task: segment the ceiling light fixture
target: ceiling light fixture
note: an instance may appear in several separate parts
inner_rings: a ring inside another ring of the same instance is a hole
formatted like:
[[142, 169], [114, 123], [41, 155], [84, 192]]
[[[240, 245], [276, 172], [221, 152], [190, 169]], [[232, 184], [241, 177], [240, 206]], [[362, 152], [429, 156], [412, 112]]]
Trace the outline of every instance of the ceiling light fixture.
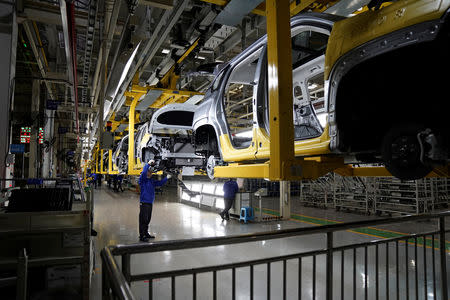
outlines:
[[113, 99], [115, 98], [118, 92], [120, 87], [125, 79], [126, 76], [130, 68], [135, 56], [140, 45], [140, 41], [139, 43], [129, 59], [126, 64], [121, 75], [119, 82], [112, 98]]
[[171, 52], [170, 51], [169, 49], [163, 49], [162, 52], [163, 54], [167, 54]]

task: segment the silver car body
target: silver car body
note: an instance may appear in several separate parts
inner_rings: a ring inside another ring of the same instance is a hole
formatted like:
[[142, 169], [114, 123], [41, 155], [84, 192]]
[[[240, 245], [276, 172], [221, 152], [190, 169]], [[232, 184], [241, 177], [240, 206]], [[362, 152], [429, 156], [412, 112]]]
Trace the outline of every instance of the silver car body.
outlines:
[[203, 163], [203, 157], [195, 154], [193, 146], [191, 142], [192, 130], [192, 120], [195, 112], [199, 106], [189, 104], [177, 103], [175, 104], [169, 104], [156, 111], [149, 122], [145, 124], [145, 131], [140, 131], [142, 133], [136, 143], [137, 157], [143, 163], [151, 159], [155, 160], [158, 166], [162, 168], [172, 168], [183, 166], [201, 166]]

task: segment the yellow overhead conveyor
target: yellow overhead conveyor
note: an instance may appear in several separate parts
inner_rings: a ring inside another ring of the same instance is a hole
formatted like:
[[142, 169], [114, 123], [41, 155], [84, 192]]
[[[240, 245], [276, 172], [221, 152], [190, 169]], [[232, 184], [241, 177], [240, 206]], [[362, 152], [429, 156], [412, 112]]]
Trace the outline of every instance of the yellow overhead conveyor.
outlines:
[[[164, 95], [172, 95], [176, 100], [171, 101], [170, 103], [184, 103], [186, 101], [191, 97], [195, 95], [203, 95], [202, 93], [186, 91], [163, 89], [152, 87], [144, 87], [137, 85], [133, 84], [130, 91], [125, 92], [126, 96], [131, 98], [131, 102], [129, 108], [129, 124], [128, 128], [134, 128], [135, 124], [135, 118], [131, 117], [135, 115], [136, 106], [140, 99], [150, 90], [162, 90]], [[135, 153], [134, 130], [129, 130], [128, 151], [128, 175], [139, 175], [142, 170], [142, 163], [135, 158]], [[160, 103], [161, 106], [153, 108], [159, 108], [169, 103]], [[160, 97], [155, 103], [161, 98]], [[149, 106], [153, 107], [153, 105]]]
[[[128, 148], [128, 175], [139, 175], [142, 170], [142, 164], [139, 160], [135, 158], [134, 139], [135, 130], [130, 130], [130, 127], [134, 129], [136, 122], [139, 122], [139, 113], [136, 113], [136, 107], [140, 99], [144, 96], [151, 90], [161, 91], [161, 95], [148, 107], [158, 109], [168, 104], [175, 103], [184, 103], [191, 97], [195, 95], [203, 95], [203, 93], [175, 89], [176, 83], [180, 76], [176, 72], [176, 65], [180, 64], [198, 45], [199, 39], [197, 39], [177, 60], [175, 64], [164, 76], [160, 82], [161, 88], [154, 86], [149, 86], [143, 87], [137, 84], [138, 80], [139, 74], [136, 74], [130, 89], [123, 94], [127, 97], [125, 105], [129, 107], [129, 121], [115, 121], [115, 113], [113, 113], [109, 121], [112, 123], [111, 130], [112, 132], [116, 131], [119, 125], [124, 124], [128, 124], [127, 129], [129, 133]], [[118, 174], [118, 168], [112, 160], [112, 150], [109, 150], [109, 155], [108, 170], [104, 171], [103, 164], [103, 160], [100, 163], [101, 174]], [[97, 162], [99, 152], [94, 152], [97, 156]], [[101, 157], [103, 158], [103, 150], [101, 150]]]

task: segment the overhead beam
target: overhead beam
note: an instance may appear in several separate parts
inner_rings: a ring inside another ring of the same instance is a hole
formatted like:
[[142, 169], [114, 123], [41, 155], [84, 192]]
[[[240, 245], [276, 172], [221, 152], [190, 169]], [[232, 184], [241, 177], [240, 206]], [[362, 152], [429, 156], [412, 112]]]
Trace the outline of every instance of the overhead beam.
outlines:
[[290, 5], [290, 15], [293, 16], [294, 16], [299, 13], [305, 9], [317, 0], [302, 0], [304, 1], [300, 1], [297, 5], [297, 1], [293, 1]]
[[179, 77], [175, 72], [175, 67], [181, 63], [197, 46], [199, 41], [198, 37], [195, 41], [183, 54], [175, 63], [163, 77], [160, 81], [163, 87], [174, 89], [176, 88], [176, 84]]
[[[265, 3], [263, 2], [254, 8], [251, 12], [252, 13], [257, 14], [263, 16], [265, 16]], [[227, 0], [201, 0], [201, 1], [213, 4], [220, 6], [225, 6], [231, 1]]]
[[[54, 6], [53, 7], [52, 11], [36, 8], [25, 8], [23, 12], [18, 15], [18, 23], [22, 23], [26, 20], [34, 21], [46, 24], [63, 26], [62, 25], [61, 15], [59, 11], [54, 8], [58, 8]], [[76, 17], [76, 22], [78, 26], [83, 28], [87, 27], [88, 23], [87, 18], [87, 14], [81, 17], [80, 16]]]
[[69, 82], [72, 83], [71, 96], [73, 104], [74, 102], [75, 108], [76, 132], [79, 133], [78, 106], [78, 83], [77, 72], [76, 49], [76, 32], [75, 28], [74, 5], [73, 1], [67, 5], [66, 0], [60, 0], [61, 17], [63, 25], [63, 30], [65, 47], [67, 70], [68, 72]]
[[228, 0], [203, 0], [201, 1], [205, 2], [221, 6], [225, 6], [228, 2]]
[[178, 5], [176, 9], [172, 12], [171, 16], [167, 19], [165, 23], [164, 30], [159, 36], [158, 40], [156, 41], [154, 45], [152, 45], [150, 52], [144, 63], [140, 69], [144, 70], [151, 61], [158, 50], [166, 39], [175, 24], [176, 24], [182, 13], [186, 7], [189, 1], [185, 0], [180, 0]]
[[172, 9], [173, 7], [173, 0], [139, 0], [139, 4], [142, 5], [146, 5], [155, 7], [163, 9]]
[[[114, 99], [112, 103], [113, 111], [110, 111], [109, 116], [115, 111], [120, 110], [119, 102], [126, 88], [127, 88], [136, 74], [139, 79], [139, 75], [151, 61], [159, 48], [166, 39], [172, 28], [176, 23], [189, 2], [188, 0], [179, 0], [175, 8], [174, 9], [165, 11], [162, 17], [149, 40], [145, 42], [140, 53], [136, 56], [138, 59], [128, 73], [127, 76]], [[160, 32], [164, 27], [164, 32]]]
[[88, 94], [88, 90], [87, 88], [89, 81], [91, 65], [91, 61], [94, 43], [96, 20], [98, 9], [98, 0], [91, 0], [89, 6], [88, 25], [86, 31], [86, 35], [85, 48], [83, 69], [82, 78], [82, 85], [87, 86], [82, 89], [81, 101], [86, 102]]
[[[78, 112], [81, 113], [86, 114], [90, 114], [97, 111], [98, 109], [98, 107], [93, 108], [80, 106], [78, 109]], [[66, 105], [61, 105], [57, 107], [57, 111], [60, 112], [74, 112], [75, 110], [76, 109], [72, 106]], [[80, 122], [82, 122], [81, 120]]]
[[[34, 21], [46, 24], [63, 26], [62, 25], [61, 15], [58, 6], [51, 5], [40, 2], [31, 2], [27, 1], [24, 10], [17, 15], [17, 22], [22, 23], [26, 20]], [[88, 13], [81, 11], [75, 11], [75, 21], [77, 29], [84, 29], [89, 26]], [[125, 23], [121, 21], [118, 22], [115, 34], [118, 35], [122, 32], [124, 24]], [[96, 30], [100, 29], [99, 28], [98, 24], [96, 24]]]
[[230, 0], [224, 8], [215, 19], [215, 23], [231, 26], [235, 26], [240, 23], [243, 18], [254, 9], [264, 1], [262, 0], [249, 0], [245, 1], [237, 0]]
[[[223, 42], [216, 47], [215, 50], [215, 55], [216, 59], [220, 59], [223, 58], [224, 53], [225, 54], [242, 42], [242, 31], [240, 30], [236, 30]], [[245, 36], [246, 38], [255, 33], [259, 27], [264, 25], [266, 21], [266, 19], [257, 17], [257, 19], [254, 25], [254, 27], [252, 27], [251, 22], [247, 22], [245, 32]]]
[[[36, 44], [36, 37], [33, 27], [32, 29], [31, 21], [27, 21], [23, 23], [23, 27], [30, 43], [32, 50], [37, 62], [38, 68], [40, 72], [42, 77], [45, 78], [47, 77], [47, 69], [45, 65], [44, 59], [41, 56], [41, 51], [38, 50], [38, 46]], [[45, 81], [46, 89], [47, 87], [48, 94], [51, 100], [55, 100], [55, 96], [53, 94], [49, 81]]]

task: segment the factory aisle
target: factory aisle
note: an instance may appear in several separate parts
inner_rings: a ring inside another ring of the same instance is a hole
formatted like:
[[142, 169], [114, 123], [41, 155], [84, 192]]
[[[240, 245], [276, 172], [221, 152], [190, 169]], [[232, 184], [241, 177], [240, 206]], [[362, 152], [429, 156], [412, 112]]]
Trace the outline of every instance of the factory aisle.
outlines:
[[[322, 225], [326, 223], [352, 221], [367, 219], [366, 216], [306, 207], [300, 216], [288, 221], [273, 221], [265, 223], [240, 224], [237, 220], [222, 221], [218, 214], [178, 203], [175, 187], [166, 187], [162, 195], [157, 195], [154, 207], [149, 231], [156, 236], [156, 241], [232, 235], [281, 229]], [[179, 268], [187, 268], [282, 255], [325, 248], [324, 234], [318, 235], [283, 239], [201, 249], [177, 251], [165, 251], [161, 253], [132, 255], [131, 268], [133, 274], [155, 271], [171, 270]], [[91, 292], [92, 299], [101, 299], [101, 263], [99, 252], [106, 245], [138, 243], [138, 228], [139, 196], [136, 192], [128, 191], [117, 194], [103, 185], [101, 189], [95, 190], [94, 215], [94, 228], [99, 233], [95, 240], [96, 260]], [[335, 245], [340, 245], [365, 242], [388, 237], [381, 233], [394, 233], [386, 228], [378, 228], [375, 233], [365, 231], [339, 232], [335, 234]], [[312, 257], [303, 259], [302, 272], [303, 276], [302, 295], [308, 300], [312, 294]], [[248, 299], [249, 277], [248, 267], [236, 270], [238, 299]], [[297, 260], [288, 263], [288, 299], [297, 298], [297, 288], [289, 288], [297, 283], [298, 265]], [[170, 299], [170, 278], [153, 281], [154, 299]], [[265, 266], [255, 267], [255, 299], [265, 298]], [[218, 293], [227, 299], [231, 297], [231, 272], [218, 272]], [[212, 281], [206, 276], [198, 276], [198, 299], [208, 299], [212, 296], [211, 291]], [[185, 293], [177, 293], [177, 299], [192, 299], [192, 284], [189, 278], [180, 278], [177, 282], [177, 291], [190, 291]], [[273, 264], [272, 273], [272, 298], [277, 299], [282, 286], [281, 277], [275, 274], [281, 270], [281, 265]], [[148, 282], [134, 282], [132, 287], [137, 299], [148, 299]], [[358, 251], [356, 265], [358, 284], [363, 285], [364, 275], [363, 251]], [[414, 273], [416, 263], [414, 257], [406, 258], [403, 253], [406, 245], [400, 244], [399, 260], [403, 262], [409, 259], [408, 272]], [[324, 257], [317, 256], [317, 287], [323, 286], [325, 278], [320, 275], [320, 270], [324, 270]], [[422, 223], [405, 225], [401, 228], [395, 228], [395, 232], [408, 232], [415, 227], [426, 229], [433, 224]], [[335, 260], [334, 276], [335, 286], [340, 286], [340, 261]], [[345, 295], [350, 297], [352, 290], [351, 276], [346, 276], [345, 281]], [[345, 270], [348, 275], [351, 271], [352, 253], [347, 252], [344, 259], [349, 263]], [[395, 272], [395, 259], [389, 259], [389, 271]], [[384, 268], [380, 275], [381, 290], [386, 279]], [[395, 258], [395, 244], [389, 247], [389, 253]], [[320, 288], [317, 288], [317, 299], [322, 299], [324, 295]], [[402, 296], [405, 289], [403, 283], [399, 283], [398, 288]], [[417, 255], [423, 258], [423, 247], [419, 245]], [[427, 279], [429, 290], [433, 287], [430, 275]], [[411, 275], [410, 289], [414, 287], [414, 277]], [[403, 264], [398, 272], [403, 273], [407, 270]], [[419, 285], [418, 290], [422, 296], [425, 290]], [[369, 248], [368, 256], [373, 258], [374, 252]], [[374, 261], [369, 259], [369, 270], [373, 267]], [[373, 287], [369, 287], [369, 296], [374, 293]], [[410, 254], [414, 254], [414, 247], [410, 245]], [[373, 278], [372, 269], [367, 275]], [[426, 255], [431, 257], [431, 248]], [[418, 277], [420, 283], [425, 279]]]

